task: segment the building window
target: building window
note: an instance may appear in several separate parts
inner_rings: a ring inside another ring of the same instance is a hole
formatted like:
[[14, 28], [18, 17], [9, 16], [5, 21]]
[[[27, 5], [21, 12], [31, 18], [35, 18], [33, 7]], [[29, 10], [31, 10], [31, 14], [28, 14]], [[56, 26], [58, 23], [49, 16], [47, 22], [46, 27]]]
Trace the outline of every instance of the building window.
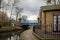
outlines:
[[54, 23], [53, 30], [54, 31], [59, 32], [60, 30], [60, 15], [54, 15], [53, 18], [54, 18], [53, 22], [54, 20], [53, 25]]

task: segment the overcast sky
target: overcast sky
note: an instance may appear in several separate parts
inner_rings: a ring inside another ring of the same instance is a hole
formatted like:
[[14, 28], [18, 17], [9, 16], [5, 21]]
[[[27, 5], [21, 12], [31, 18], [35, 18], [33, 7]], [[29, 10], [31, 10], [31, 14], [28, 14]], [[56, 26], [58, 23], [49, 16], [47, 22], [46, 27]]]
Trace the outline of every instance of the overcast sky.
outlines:
[[[37, 20], [38, 14], [39, 16], [39, 11], [41, 6], [45, 6], [46, 5], [46, 1], [42, 0], [20, 0], [20, 2], [18, 2], [17, 6], [24, 9], [23, 10], [21, 13], [21, 15], [25, 15], [29, 18], [26, 19], [31, 20]], [[10, 11], [7, 12], [10, 13]], [[15, 16], [12, 17], [15, 18]], [[9, 13], [8, 15], [10, 15]]]
[[43, 0], [20, 0], [20, 4], [22, 4], [17, 6], [24, 8], [22, 9], [24, 9], [22, 13], [22, 15], [27, 15], [28, 16], [28, 20], [37, 20], [38, 15], [39, 13], [40, 7], [46, 5], [45, 1]]

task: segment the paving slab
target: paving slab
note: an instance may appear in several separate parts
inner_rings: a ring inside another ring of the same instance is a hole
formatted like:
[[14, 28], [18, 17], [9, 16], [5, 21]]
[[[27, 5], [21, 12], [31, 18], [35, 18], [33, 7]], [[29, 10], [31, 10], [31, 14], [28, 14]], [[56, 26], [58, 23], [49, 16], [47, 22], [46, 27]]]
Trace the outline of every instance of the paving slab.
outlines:
[[33, 33], [33, 27], [31, 26], [29, 30], [24, 31], [20, 36], [20, 40], [40, 40], [34, 36]]

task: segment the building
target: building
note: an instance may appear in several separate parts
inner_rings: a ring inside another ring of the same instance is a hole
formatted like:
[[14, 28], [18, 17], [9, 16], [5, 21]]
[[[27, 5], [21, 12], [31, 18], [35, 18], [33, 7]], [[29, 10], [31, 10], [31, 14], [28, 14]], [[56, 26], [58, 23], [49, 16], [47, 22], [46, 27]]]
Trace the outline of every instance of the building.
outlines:
[[1, 6], [1, 0], [0, 1], [0, 8]]
[[1, 0], [0, 0], [0, 4], [1, 4]]
[[42, 37], [43, 36], [44, 36], [48, 38], [60, 38], [60, 5], [56, 5], [52, 6], [42, 6], [41, 8], [40, 17], [39, 21], [40, 19], [40, 25], [39, 28], [40, 26], [40, 31], [44, 32], [43, 33]]

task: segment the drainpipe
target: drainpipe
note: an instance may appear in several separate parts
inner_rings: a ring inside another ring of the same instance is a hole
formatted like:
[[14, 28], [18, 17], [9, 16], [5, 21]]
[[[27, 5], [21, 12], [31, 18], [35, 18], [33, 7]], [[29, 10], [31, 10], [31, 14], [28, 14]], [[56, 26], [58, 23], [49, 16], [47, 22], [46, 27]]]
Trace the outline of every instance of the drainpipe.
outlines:
[[45, 13], [45, 18], [44, 16], [45, 21], [45, 25], [44, 23], [45, 29], [45, 34], [46, 32], [46, 11]]

